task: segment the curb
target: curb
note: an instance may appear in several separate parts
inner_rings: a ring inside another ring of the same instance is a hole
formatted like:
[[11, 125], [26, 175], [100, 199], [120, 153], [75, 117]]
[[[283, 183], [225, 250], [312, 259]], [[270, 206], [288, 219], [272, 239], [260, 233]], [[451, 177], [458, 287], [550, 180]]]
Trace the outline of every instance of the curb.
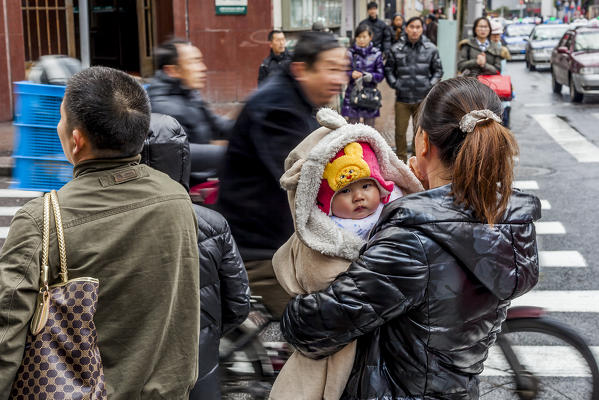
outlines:
[[0, 157], [0, 177], [12, 177], [13, 161], [11, 157], [10, 157]]

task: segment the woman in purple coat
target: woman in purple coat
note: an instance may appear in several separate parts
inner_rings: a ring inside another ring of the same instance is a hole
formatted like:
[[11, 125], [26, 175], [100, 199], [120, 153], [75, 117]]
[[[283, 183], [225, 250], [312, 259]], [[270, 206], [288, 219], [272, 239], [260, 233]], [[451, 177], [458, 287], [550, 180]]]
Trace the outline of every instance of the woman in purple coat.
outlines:
[[374, 127], [374, 119], [379, 116], [379, 109], [371, 109], [361, 108], [354, 105], [350, 101], [352, 90], [355, 86], [357, 80], [361, 78], [364, 87], [375, 87], [384, 78], [384, 68], [382, 54], [377, 48], [372, 45], [372, 31], [366, 24], [362, 24], [357, 27], [355, 34], [355, 42], [349, 49], [349, 54], [351, 65], [351, 69], [347, 72], [350, 76], [350, 80], [346, 91], [342, 109], [342, 115], [348, 119], [350, 123], [358, 123], [362, 117], [365, 124], [369, 125]]

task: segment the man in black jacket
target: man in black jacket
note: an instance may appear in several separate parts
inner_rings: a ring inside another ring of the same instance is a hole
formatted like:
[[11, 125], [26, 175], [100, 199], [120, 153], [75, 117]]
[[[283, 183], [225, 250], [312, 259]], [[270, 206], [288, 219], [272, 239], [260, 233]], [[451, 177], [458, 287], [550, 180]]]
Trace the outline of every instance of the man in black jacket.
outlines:
[[364, 24], [368, 25], [373, 33], [372, 42], [374, 47], [378, 48], [383, 54], [387, 54], [391, 47], [391, 40], [392, 32], [390, 27], [382, 20], [378, 18], [378, 6], [376, 2], [372, 1], [367, 4], [368, 17], [359, 23], [359, 25]]
[[443, 70], [438, 51], [435, 45], [423, 35], [423, 21], [418, 17], [413, 17], [408, 20], [405, 30], [405, 40], [400, 41], [393, 45], [385, 65], [385, 76], [390, 87], [394, 88], [396, 92], [395, 123], [396, 154], [403, 161], [407, 161], [407, 146], [406, 133], [410, 117], [414, 116], [421, 102], [426, 96], [430, 90], [443, 76]]
[[286, 195], [278, 182], [284, 171], [284, 161], [290, 151], [311, 132], [319, 126], [315, 116], [316, 108], [327, 105], [340, 91], [347, 78], [346, 72], [349, 64], [345, 49], [340, 46], [332, 34], [321, 32], [306, 32], [300, 38], [295, 48], [291, 63], [285, 71], [270, 78], [249, 98], [236, 123], [225, 159], [223, 173], [220, 180], [219, 207], [229, 223], [247, 269], [253, 294], [262, 296], [266, 305], [274, 315], [280, 315], [289, 297], [276, 281], [271, 260], [274, 253], [293, 233], [293, 223]]
[[268, 39], [270, 43], [270, 54], [262, 62], [259, 68], [258, 81], [259, 85], [270, 75], [285, 68], [289, 64], [291, 57], [286, 48], [286, 41], [284, 33], [279, 30], [272, 30], [268, 35]]
[[213, 113], [200, 94], [200, 90], [205, 87], [207, 70], [201, 51], [190, 43], [180, 39], [174, 39], [159, 46], [155, 53], [155, 61], [158, 68], [148, 90], [153, 112], [172, 116], [182, 125], [189, 138], [192, 164], [191, 171], [198, 171], [215, 170], [220, 164], [226, 150], [224, 146], [212, 144], [212, 140], [227, 139], [234, 122]]

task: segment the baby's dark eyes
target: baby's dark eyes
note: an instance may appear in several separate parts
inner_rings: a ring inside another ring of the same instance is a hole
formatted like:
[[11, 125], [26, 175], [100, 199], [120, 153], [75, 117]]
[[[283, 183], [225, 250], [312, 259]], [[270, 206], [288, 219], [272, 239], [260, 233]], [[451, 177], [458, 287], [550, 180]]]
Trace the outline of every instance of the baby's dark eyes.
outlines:
[[341, 189], [341, 193], [349, 193], [350, 191], [350, 189], [348, 188], [343, 188], [345, 189]]
[[367, 183], [363, 185], [363, 189], [366, 189], [372, 186], [372, 183]]

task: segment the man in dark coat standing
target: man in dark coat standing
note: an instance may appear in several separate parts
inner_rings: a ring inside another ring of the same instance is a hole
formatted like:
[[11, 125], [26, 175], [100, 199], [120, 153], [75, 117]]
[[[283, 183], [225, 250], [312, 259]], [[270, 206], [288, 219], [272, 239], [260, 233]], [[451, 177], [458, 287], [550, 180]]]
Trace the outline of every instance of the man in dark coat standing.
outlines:
[[284, 33], [279, 30], [272, 30], [268, 35], [268, 40], [270, 43], [270, 53], [262, 62], [259, 68], [258, 79], [258, 86], [270, 75], [285, 68], [289, 64], [291, 57], [289, 53], [286, 49], [286, 41]]
[[437, 44], [437, 39], [438, 25], [437, 18], [434, 13], [433, 15], [432, 13], [427, 16], [426, 21], [426, 35], [429, 40], [436, 46]]
[[417, 109], [430, 90], [443, 76], [443, 70], [438, 51], [435, 45], [423, 35], [423, 23], [419, 17], [412, 17], [407, 22], [405, 32], [405, 39], [394, 44], [388, 56], [385, 66], [385, 76], [390, 87], [395, 89], [396, 93], [395, 120], [395, 129], [396, 151], [399, 158], [403, 161], [407, 161], [407, 145], [406, 134], [410, 117], [415, 116]]
[[378, 18], [378, 6], [376, 2], [372, 1], [367, 4], [368, 18], [361, 21], [359, 25], [364, 24], [368, 25], [373, 33], [372, 43], [374, 47], [378, 48], [383, 54], [387, 54], [391, 47], [391, 42], [392, 30], [384, 21]]
[[274, 253], [293, 234], [293, 224], [286, 193], [280, 186], [279, 180], [284, 171], [284, 161], [288, 155], [305, 137], [320, 126], [315, 117], [316, 108], [326, 105], [339, 93], [346, 82], [349, 63], [346, 52], [332, 34], [323, 32], [306, 32], [299, 38], [289, 67], [267, 80], [248, 100], [239, 116], [231, 137], [220, 181], [219, 208], [228, 221], [246, 267], [252, 293], [263, 297], [265, 304], [274, 315], [280, 316], [290, 296], [280, 286], [275, 277], [271, 260]]
[[229, 134], [233, 125], [233, 121], [215, 114], [200, 94], [200, 90], [204, 88], [206, 84], [207, 69], [201, 51], [190, 42], [180, 39], [174, 39], [159, 46], [155, 53], [155, 60], [158, 68], [148, 90], [151, 103], [152, 112], [172, 116], [182, 125], [189, 139], [192, 164], [191, 168], [192, 172], [212, 170], [216, 170], [219, 166], [226, 150], [224, 146], [214, 144], [214, 140], [228, 139]]

